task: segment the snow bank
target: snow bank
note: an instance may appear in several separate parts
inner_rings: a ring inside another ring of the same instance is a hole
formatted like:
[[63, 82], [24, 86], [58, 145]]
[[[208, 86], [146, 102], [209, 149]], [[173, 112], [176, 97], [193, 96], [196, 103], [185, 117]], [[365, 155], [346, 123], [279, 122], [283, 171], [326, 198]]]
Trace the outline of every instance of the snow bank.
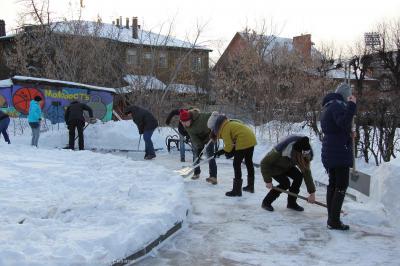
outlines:
[[[189, 203], [184, 191], [182, 178], [153, 161], [134, 161], [111, 155], [98, 154], [88, 151], [55, 150], [43, 148], [37, 149], [24, 144], [15, 144], [15, 138], [13, 144], [8, 145], [1, 141], [0, 146], [2, 157], [0, 165], [0, 265], [109, 265], [111, 261], [126, 257], [163, 234], [178, 221], [185, 220]], [[41, 140], [49, 142], [58, 138], [56, 133], [53, 139], [48, 131]]]

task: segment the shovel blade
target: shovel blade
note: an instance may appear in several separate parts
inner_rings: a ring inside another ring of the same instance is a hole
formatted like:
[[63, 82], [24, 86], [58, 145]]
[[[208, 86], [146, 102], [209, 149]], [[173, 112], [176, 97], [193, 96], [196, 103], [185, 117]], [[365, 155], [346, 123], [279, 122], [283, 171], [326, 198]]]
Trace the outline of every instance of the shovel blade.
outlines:
[[194, 168], [186, 167], [178, 170], [174, 170], [174, 172], [178, 173], [180, 175], [185, 177], [187, 176], [194, 171]]
[[350, 187], [358, 191], [367, 196], [371, 195], [370, 194], [370, 188], [371, 176], [367, 174], [357, 171], [350, 171], [349, 186]]

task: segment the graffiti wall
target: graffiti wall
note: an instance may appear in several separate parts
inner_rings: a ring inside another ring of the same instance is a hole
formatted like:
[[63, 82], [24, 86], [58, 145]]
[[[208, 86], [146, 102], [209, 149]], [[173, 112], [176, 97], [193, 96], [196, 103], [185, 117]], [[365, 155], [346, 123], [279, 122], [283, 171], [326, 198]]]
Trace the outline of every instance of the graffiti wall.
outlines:
[[11, 87], [0, 87], [0, 108], [11, 116], [14, 117], [26, 117], [29, 110], [29, 103], [34, 97], [38, 95], [42, 97], [41, 106], [45, 118], [49, 120], [53, 123], [57, 123], [64, 122], [64, 111], [70, 103], [75, 100], [85, 103], [93, 109], [94, 117], [103, 121], [111, 121], [113, 104], [113, 96], [111, 92], [104, 91], [76, 88], [71, 88], [65, 87], [59, 88], [44, 88], [29, 86], [14, 85]]

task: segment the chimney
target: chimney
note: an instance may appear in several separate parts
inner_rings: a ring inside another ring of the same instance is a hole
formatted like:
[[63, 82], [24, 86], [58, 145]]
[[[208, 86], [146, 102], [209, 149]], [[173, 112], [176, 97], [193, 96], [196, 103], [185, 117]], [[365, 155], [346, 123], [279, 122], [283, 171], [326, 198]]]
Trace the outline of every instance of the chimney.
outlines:
[[115, 21], [112, 21], [112, 25], [114, 26], [115, 25]]
[[304, 59], [310, 59], [311, 57], [311, 49], [312, 45], [311, 38], [311, 34], [307, 34], [305, 35], [297, 36], [293, 37], [293, 45], [296, 50], [302, 55]]
[[120, 26], [119, 23], [119, 19], [117, 17], [116, 22], [116, 26], [119, 27]]
[[5, 22], [4, 20], [0, 20], [0, 37], [5, 36], [6, 36], [5, 26]]
[[123, 19], [122, 21], [122, 16], [120, 16], [120, 21], [119, 19], [120, 23], [120, 28], [123, 28], [123, 21], [122, 23]]
[[129, 19], [127, 16], [126, 21], [126, 29], [129, 29]]
[[138, 39], [138, 21], [137, 17], [133, 17], [132, 20], [132, 38], [137, 39]]

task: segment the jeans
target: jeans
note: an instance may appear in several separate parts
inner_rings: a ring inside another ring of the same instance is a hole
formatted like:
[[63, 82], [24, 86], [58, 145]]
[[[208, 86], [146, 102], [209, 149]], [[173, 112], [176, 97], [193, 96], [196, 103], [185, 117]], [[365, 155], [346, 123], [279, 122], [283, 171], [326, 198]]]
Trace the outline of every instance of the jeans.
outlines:
[[179, 134], [179, 143], [180, 155], [181, 161], [185, 161], [185, 137], [181, 134]]
[[[209, 162], [209, 173], [210, 177], [214, 177], [217, 178], [217, 167], [215, 159], [211, 159]], [[212, 143], [210, 143], [207, 148], [206, 147], [205, 153], [207, 157], [208, 158], [212, 156], [214, 156], [215, 148], [214, 149], [215, 145]], [[204, 146], [201, 147], [196, 148], [192, 147], [195, 149], [194, 155], [195, 154], [194, 162], [198, 157]], [[194, 174], [196, 175], [200, 174], [201, 170], [199, 165], [198, 167], [195, 168]], [[201, 161], [199, 159], [197, 163]]]
[[155, 155], [155, 152], [152, 140], [151, 139], [151, 138], [153, 134], [154, 130], [147, 130], [143, 132], [143, 137], [145, 144], [145, 155]]
[[5, 118], [1, 120], [0, 121], [0, 132], [4, 137], [5, 141], [9, 144], [10, 144], [10, 140], [8, 135], [7, 130], [8, 127], [10, 122], [10, 118], [8, 117]]
[[40, 132], [40, 122], [30, 122], [29, 124], [32, 130], [32, 135], [31, 146], [35, 146], [38, 147], [38, 143]]

